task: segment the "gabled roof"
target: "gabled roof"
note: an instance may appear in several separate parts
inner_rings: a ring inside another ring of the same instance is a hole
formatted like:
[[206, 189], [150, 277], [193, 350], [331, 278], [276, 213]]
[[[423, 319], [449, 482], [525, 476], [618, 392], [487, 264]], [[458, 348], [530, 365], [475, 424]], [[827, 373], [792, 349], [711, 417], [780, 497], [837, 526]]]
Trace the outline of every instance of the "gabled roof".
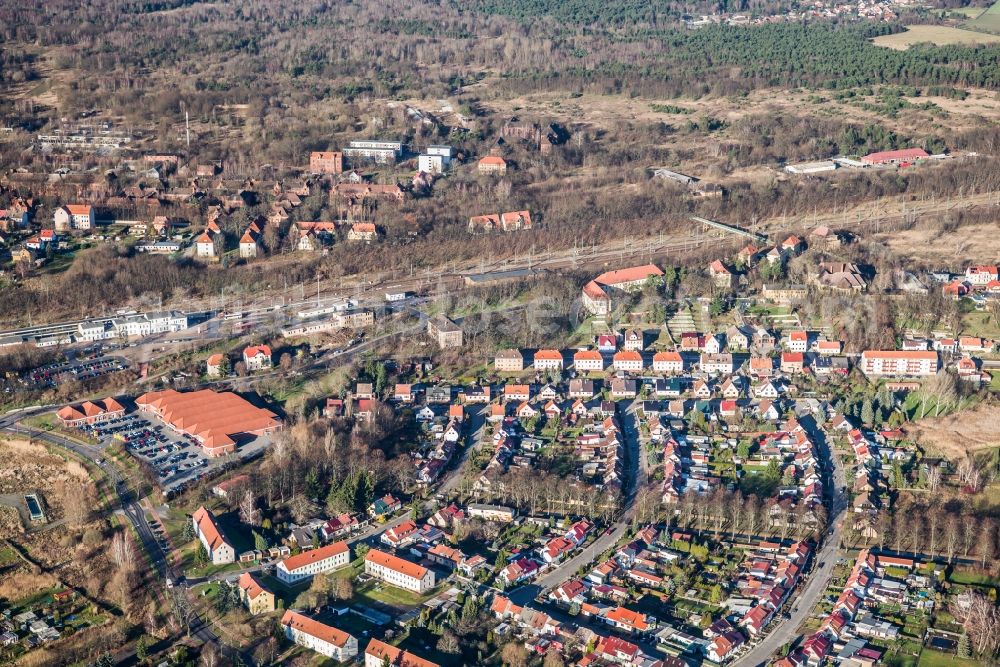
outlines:
[[269, 358], [273, 355], [271, 349], [268, 345], [260, 345], [258, 346], [249, 346], [244, 349], [244, 358], [250, 359], [259, 355], [263, 355]]
[[231, 545], [222, 534], [215, 521], [215, 517], [209, 510], [202, 506], [194, 513], [193, 518], [198, 527], [199, 531], [203, 536], [212, 551], [222, 544]]
[[422, 579], [427, 573], [427, 569], [417, 564], [378, 550], [373, 549], [368, 552], [364, 561], [380, 565], [401, 574], [417, 579]]
[[339, 647], [343, 647], [352, 637], [348, 633], [305, 616], [293, 610], [287, 610], [281, 620], [281, 626], [289, 627]]
[[263, 593], [268, 591], [255, 577], [253, 573], [245, 572], [240, 577], [238, 581], [238, 587], [246, 592], [248, 599], [253, 600]]
[[371, 639], [365, 650], [366, 655], [371, 656], [382, 662], [387, 658], [393, 667], [440, 667], [438, 664], [420, 657], [410, 652], [376, 639]]
[[287, 571], [291, 572], [307, 565], [318, 562], [349, 551], [347, 543], [343, 541], [339, 541], [316, 549], [312, 549], [290, 557], [285, 559], [281, 563]]
[[664, 272], [653, 264], [644, 265], [611, 271], [602, 273], [593, 280], [600, 285], [606, 285], [613, 286], [618, 284], [645, 280], [652, 276], [662, 276]]

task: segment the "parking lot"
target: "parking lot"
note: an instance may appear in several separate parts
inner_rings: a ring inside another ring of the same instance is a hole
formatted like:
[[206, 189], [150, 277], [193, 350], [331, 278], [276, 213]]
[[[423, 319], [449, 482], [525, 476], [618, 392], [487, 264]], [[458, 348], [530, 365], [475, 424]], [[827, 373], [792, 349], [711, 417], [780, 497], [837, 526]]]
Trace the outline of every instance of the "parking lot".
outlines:
[[[163, 491], [168, 495], [181, 491], [188, 485], [202, 478], [213, 469], [232, 463], [233, 456], [210, 458], [205, 455], [200, 445], [194, 437], [177, 432], [142, 413], [138, 412], [87, 427], [87, 431], [105, 445], [118, 441], [135, 457], [151, 466]], [[241, 442], [236, 455], [243, 459], [259, 455], [271, 444], [270, 436], [259, 436], [248, 442]]]
[[115, 372], [127, 368], [127, 363], [123, 358], [106, 356], [99, 358], [52, 364], [36, 368], [25, 374], [22, 379], [25, 383], [35, 387], [44, 388], [53, 387], [67, 381], [74, 380], [82, 381]]
[[155, 423], [141, 414], [131, 414], [92, 426], [89, 431], [103, 443], [121, 442], [130, 453], [151, 466], [164, 490], [175, 490], [181, 485], [201, 477], [208, 466], [210, 460], [203, 455], [201, 448], [193, 437], [178, 433], [161, 424]]

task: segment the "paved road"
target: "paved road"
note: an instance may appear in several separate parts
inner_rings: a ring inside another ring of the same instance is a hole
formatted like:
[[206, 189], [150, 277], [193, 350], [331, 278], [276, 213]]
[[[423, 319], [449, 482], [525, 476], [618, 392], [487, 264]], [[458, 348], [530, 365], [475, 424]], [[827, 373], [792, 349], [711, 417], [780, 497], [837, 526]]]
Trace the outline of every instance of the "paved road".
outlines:
[[637, 490], [645, 483], [645, 466], [639, 466], [639, 457], [642, 453], [639, 441], [639, 429], [633, 403], [620, 412], [620, 420], [627, 453], [627, 465], [625, 477], [627, 492], [623, 508], [618, 517], [610, 526], [610, 532], [605, 531], [596, 539], [569, 559], [546, 572], [530, 584], [514, 590], [508, 596], [517, 604], [526, 604], [544, 591], [560, 584], [575, 573], [580, 568], [591, 563], [605, 551], [611, 548], [623, 539], [636, 512], [635, 499]]
[[833, 575], [834, 568], [840, 556], [839, 549], [845, 520], [842, 516], [847, 506], [846, 494], [842, 491], [845, 485], [844, 470], [839, 460], [830, 449], [824, 435], [809, 418], [799, 421], [808, 429], [814, 441], [832, 467], [833, 488], [830, 495], [829, 525], [821, 548], [814, 558], [815, 567], [801, 591], [793, 600], [789, 619], [779, 618], [777, 625], [772, 625], [770, 633], [747, 653], [732, 663], [732, 667], [755, 667], [766, 663], [775, 656], [780, 648], [796, 639], [799, 635], [798, 630], [811, 614], [825, 591]]
[[[136, 495], [130, 488], [123, 474], [111, 461], [105, 460], [99, 449], [62, 437], [57, 434], [21, 425], [16, 422], [28, 416], [48, 411], [50, 408], [37, 408], [31, 410], [12, 412], [0, 417], [0, 430], [18, 437], [29, 437], [70, 450], [98, 465], [105, 471], [117, 494], [121, 511], [134, 529], [149, 560], [156, 578], [164, 581], [171, 572], [165, 554], [152, 530]], [[195, 618], [192, 623], [191, 634], [203, 642], [218, 644], [219, 638], [201, 619]]]
[[[473, 405], [468, 407], [466, 414], [466, 424], [465, 445], [460, 453], [458, 458], [448, 470], [440, 481], [436, 493], [446, 497], [453, 493], [463, 478], [465, 466], [471, 452], [476, 451], [481, 447], [485, 435], [489, 405]], [[427, 505], [433, 505], [433, 500], [428, 500]]]

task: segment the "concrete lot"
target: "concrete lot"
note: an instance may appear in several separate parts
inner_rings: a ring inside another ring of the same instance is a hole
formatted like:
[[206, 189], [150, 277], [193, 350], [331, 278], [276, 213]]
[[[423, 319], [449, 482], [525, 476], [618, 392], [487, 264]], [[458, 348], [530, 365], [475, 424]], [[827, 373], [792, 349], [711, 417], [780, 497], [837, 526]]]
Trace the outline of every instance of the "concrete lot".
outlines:
[[[154, 417], [140, 412], [133, 412], [119, 419], [100, 424], [92, 429], [92, 434], [105, 445], [118, 441], [134, 456], [152, 467], [163, 490], [168, 493], [180, 490], [182, 486], [198, 479], [214, 469], [232, 462], [233, 456], [211, 458], [206, 456], [194, 437], [177, 432]], [[270, 438], [263, 436], [239, 444], [236, 457], [248, 458], [261, 454], [270, 444]]]

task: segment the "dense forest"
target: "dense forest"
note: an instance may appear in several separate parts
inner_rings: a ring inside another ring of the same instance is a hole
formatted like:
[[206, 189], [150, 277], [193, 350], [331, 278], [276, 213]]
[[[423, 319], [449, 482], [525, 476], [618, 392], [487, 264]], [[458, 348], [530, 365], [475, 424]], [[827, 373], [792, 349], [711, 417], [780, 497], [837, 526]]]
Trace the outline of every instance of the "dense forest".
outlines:
[[[217, 104], [247, 103], [257, 108], [290, 97], [297, 100], [367, 96], [443, 96], [489, 72], [504, 76], [504, 84], [484, 91], [488, 95], [541, 90], [585, 90], [671, 97], [733, 94], [766, 87], [820, 86], [833, 88], [886, 83], [917, 85], [965, 85], [1000, 88], [1000, 47], [924, 47], [898, 51], [873, 46], [869, 39], [902, 28], [888, 24], [839, 22], [781, 23], [742, 27], [713, 26], [691, 31], [665, 16], [677, 14], [675, 3], [616, 0], [612, 2], [528, 0], [480, 0], [470, 3], [415, 2], [403, 5], [386, 1], [353, 3], [313, 0], [294, 4], [243, 1], [230, 3], [138, 2], [103, 0], [87, 4], [33, 1], [0, 5], [3, 62], [16, 67], [18, 79], [37, 77], [39, 51], [46, 53], [55, 69], [89, 76], [68, 78], [59, 111], [106, 106], [131, 109], [137, 114], [211, 113]], [[685, 11], [716, 11], [718, 2], [685, 7]]]

